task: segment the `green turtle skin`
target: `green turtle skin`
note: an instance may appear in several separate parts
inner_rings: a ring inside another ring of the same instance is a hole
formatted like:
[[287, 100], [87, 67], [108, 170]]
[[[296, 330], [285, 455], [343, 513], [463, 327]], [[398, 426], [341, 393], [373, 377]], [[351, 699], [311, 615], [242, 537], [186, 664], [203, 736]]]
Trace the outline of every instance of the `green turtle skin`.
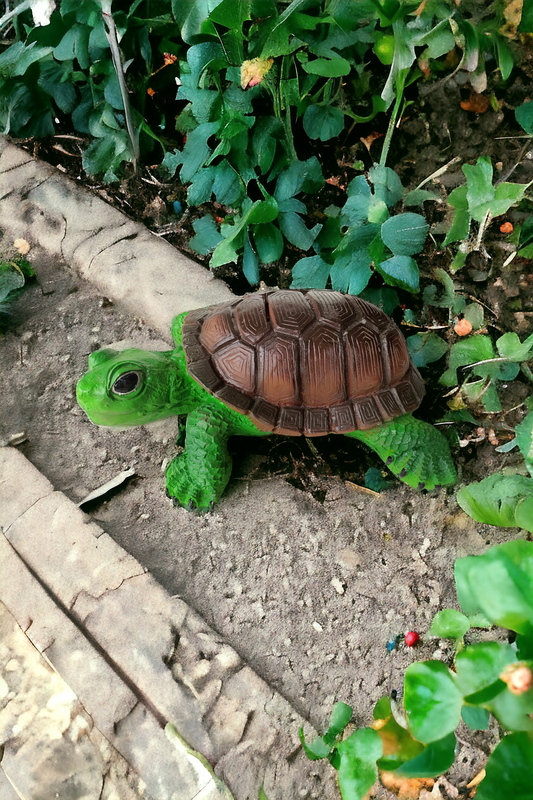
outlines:
[[[212, 510], [220, 498], [230, 479], [232, 464], [226, 443], [231, 436], [269, 436], [271, 431], [260, 430], [248, 416], [232, 409], [197, 383], [188, 373], [186, 359], [181, 340], [185, 312], [174, 319], [171, 330], [177, 345], [173, 351], [151, 352], [134, 349], [119, 351], [107, 348], [89, 355], [89, 369], [76, 386], [78, 403], [94, 424], [125, 428], [176, 415], [187, 415], [184, 451], [170, 462], [166, 470], [167, 492], [176, 505], [203, 511]], [[341, 434], [363, 442], [377, 453], [394, 475], [413, 488], [430, 490], [453, 484], [457, 479], [446, 438], [432, 426], [406, 414], [370, 430], [359, 430]]]

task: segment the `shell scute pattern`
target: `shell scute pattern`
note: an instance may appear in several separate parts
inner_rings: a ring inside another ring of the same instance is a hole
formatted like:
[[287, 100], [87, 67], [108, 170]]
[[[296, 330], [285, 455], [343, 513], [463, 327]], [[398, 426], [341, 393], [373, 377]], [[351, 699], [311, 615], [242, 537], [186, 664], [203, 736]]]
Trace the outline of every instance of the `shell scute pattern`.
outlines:
[[415, 409], [424, 395], [423, 381], [410, 359], [404, 338], [394, 323], [382, 310], [359, 298], [328, 290], [276, 290], [240, 298], [218, 307], [197, 310], [187, 315], [183, 325], [183, 342], [189, 374], [207, 390], [239, 412], [248, 414], [260, 430], [284, 434], [313, 436], [369, 429]]

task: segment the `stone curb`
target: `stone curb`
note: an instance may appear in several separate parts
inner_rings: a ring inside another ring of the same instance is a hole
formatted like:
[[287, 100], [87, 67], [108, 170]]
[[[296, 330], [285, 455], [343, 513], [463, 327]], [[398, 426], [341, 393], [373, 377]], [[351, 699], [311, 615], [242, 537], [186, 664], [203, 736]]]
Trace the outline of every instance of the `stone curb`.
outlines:
[[22, 237], [32, 244], [38, 243], [49, 253], [64, 260], [84, 278], [97, 286], [103, 294], [120, 303], [136, 316], [142, 316], [146, 322], [168, 337], [172, 318], [183, 311], [230, 300], [233, 296], [226, 284], [216, 279], [205, 269], [186, 257], [165, 241], [131, 220], [96, 196], [78, 186], [53, 168], [33, 158], [0, 136], [0, 216], [2, 228], [13, 240]]
[[238, 800], [256, 800], [261, 781], [270, 799], [315, 796], [310, 787], [318, 777], [323, 791], [331, 778], [309, 763], [298, 749], [298, 728], [304, 723], [291, 706], [254, 673], [180, 598], [171, 598], [140, 565], [47, 480], [13, 447], [0, 448], [0, 560], [2, 571], [0, 598], [35, 647], [46, 657], [78, 697], [98, 729], [139, 774], [153, 800], [209, 800], [220, 797], [220, 786], [179, 740], [177, 752], [163, 732], [164, 723], [173, 722], [186, 743], [207, 758]]

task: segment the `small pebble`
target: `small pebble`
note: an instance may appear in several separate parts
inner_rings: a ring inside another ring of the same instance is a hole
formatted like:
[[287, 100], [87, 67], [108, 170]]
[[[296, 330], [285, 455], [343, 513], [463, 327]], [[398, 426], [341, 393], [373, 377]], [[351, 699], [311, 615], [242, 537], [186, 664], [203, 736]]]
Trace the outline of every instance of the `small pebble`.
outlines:
[[318, 622], [314, 621], [312, 624], [314, 629], [318, 632], [322, 632], [323, 631], [323, 627]]

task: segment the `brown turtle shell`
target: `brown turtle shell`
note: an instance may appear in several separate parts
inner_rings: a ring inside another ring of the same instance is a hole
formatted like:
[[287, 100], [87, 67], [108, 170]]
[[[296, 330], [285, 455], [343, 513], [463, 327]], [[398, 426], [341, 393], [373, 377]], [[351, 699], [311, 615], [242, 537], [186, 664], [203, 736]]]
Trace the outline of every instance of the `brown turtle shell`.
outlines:
[[287, 435], [314, 436], [370, 429], [418, 407], [424, 394], [424, 384], [418, 371], [411, 362], [404, 337], [393, 321], [378, 307], [357, 297], [327, 290], [275, 290], [245, 296], [225, 304], [189, 312], [183, 323], [183, 342], [189, 374], [206, 390], [240, 413], [247, 414], [261, 430]]

